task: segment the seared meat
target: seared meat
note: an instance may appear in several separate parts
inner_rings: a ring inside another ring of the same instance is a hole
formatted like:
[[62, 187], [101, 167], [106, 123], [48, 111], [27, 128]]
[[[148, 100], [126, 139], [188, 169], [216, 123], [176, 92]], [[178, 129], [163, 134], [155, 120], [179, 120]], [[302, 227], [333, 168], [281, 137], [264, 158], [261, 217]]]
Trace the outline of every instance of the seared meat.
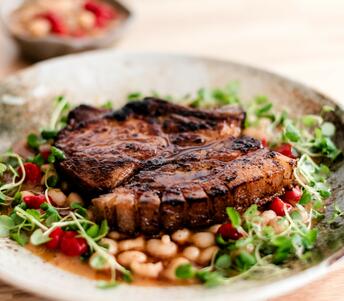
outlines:
[[147, 165], [161, 165], [170, 157], [192, 148], [230, 137], [239, 137], [245, 116], [242, 110], [234, 109], [227, 111], [213, 111], [197, 110], [176, 105], [157, 99], [148, 98], [141, 102], [131, 102], [118, 111], [114, 112], [108, 112], [85, 106], [80, 106], [71, 112], [69, 118], [69, 125], [59, 133], [56, 142], [56, 146], [65, 152], [67, 159], [61, 163], [60, 168], [62, 172], [82, 190], [94, 193], [107, 192], [121, 184]]
[[172, 231], [184, 226], [197, 227], [223, 222], [226, 218], [225, 207], [232, 206], [242, 211], [254, 203], [262, 205], [283, 192], [285, 188], [293, 184], [293, 170], [295, 161], [280, 154], [261, 148], [260, 141], [247, 137], [240, 137], [245, 115], [240, 109], [218, 110], [209, 111], [192, 109], [172, 104], [158, 99], [149, 98], [139, 102], [129, 103], [120, 110], [115, 112], [95, 109], [87, 106], [81, 106], [70, 113], [68, 126], [60, 132], [55, 145], [65, 152], [67, 159], [60, 163], [59, 169], [84, 193], [95, 195], [105, 193], [92, 201], [96, 216], [100, 219], [106, 218], [110, 225], [122, 232], [131, 234], [141, 231], [147, 234], [157, 234], [161, 229]]
[[[293, 184], [293, 170], [295, 161], [280, 154], [266, 149], [260, 149], [231, 161], [209, 160], [182, 162], [164, 165], [154, 170], [142, 170], [133, 177], [130, 182], [123, 187], [117, 188], [111, 193], [113, 197], [112, 206], [117, 208], [119, 197], [121, 199], [125, 188], [126, 198], [131, 201], [125, 204], [126, 208], [121, 208], [121, 225], [117, 220], [117, 225], [120, 231], [131, 233], [141, 230], [145, 233], [157, 233], [160, 229], [160, 225], [166, 230], [174, 230], [184, 226], [196, 227], [205, 226], [217, 222], [222, 222], [226, 220], [225, 207], [232, 206], [241, 211], [253, 204], [263, 205], [274, 197], [283, 193], [285, 188]], [[146, 205], [146, 213], [141, 215], [142, 198], [143, 194], [145, 202], [150, 204], [148, 209]], [[130, 218], [123, 223], [124, 212], [131, 212]], [[155, 221], [146, 228], [146, 216]], [[94, 199], [93, 204], [97, 207], [102, 207], [102, 203]], [[135, 226], [131, 221], [136, 221]]]

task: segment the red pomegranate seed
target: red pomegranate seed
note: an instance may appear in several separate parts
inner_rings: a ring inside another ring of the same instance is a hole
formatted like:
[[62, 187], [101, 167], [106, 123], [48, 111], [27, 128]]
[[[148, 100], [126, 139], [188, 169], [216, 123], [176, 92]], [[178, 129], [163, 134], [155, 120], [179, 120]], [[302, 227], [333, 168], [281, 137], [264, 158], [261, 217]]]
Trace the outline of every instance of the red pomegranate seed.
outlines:
[[45, 244], [45, 246], [49, 249], [58, 249], [60, 245], [61, 240], [63, 236], [64, 232], [60, 227], [57, 227], [51, 232], [49, 236], [51, 239], [50, 241]]
[[283, 198], [284, 201], [290, 203], [290, 204], [295, 206], [300, 200], [302, 196], [302, 192], [300, 188], [297, 186], [290, 190], [286, 191]]
[[275, 197], [271, 203], [270, 205], [270, 209], [274, 211], [278, 216], [285, 216], [285, 212], [284, 207], [288, 212], [292, 207], [290, 204], [283, 202], [283, 200], [278, 197]]
[[51, 153], [51, 146], [48, 144], [44, 144], [40, 146], [39, 147], [39, 151], [41, 156], [46, 160], [48, 160], [48, 158]]
[[293, 153], [292, 146], [290, 144], [284, 143], [286, 144], [283, 144], [276, 148], [276, 151], [286, 156], [294, 159], [298, 157]]
[[[26, 162], [25, 164], [24, 162], [24, 167], [26, 175], [25, 178], [25, 182], [32, 185], [36, 185], [40, 184], [42, 175], [41, 170], [39, 166], [35, 164], [30, 162]], [[21, 178], [23, 174], [22, 171], [21, 167], [19, 167], [18, 170], [19, 177]]]
[[264, 147], [268, 147], [268, 143], [266, 138], [264, 136], [261, 141], [262, 146]]
[[226, 223], [222, 225], [221, 225], [217, 232], [217, 234], [220, 234], [223, 239], [226, 240], [230, 239], [235, 240], [239, 239], [243, 235], [236, 230], [231, 223]]
[[109, 5], [102, 3], [98, 3], [94, 1], [90, 0], [84, 4], [84, 8], [94, 14], [96, 18], [96, 26], [98, 27], [102, 27], [106, 26], [109, 21], [116, 18], [117, 14], [114, 8]]
[[48, 20], [51, 26], [51, 31], [56, 34], [61, 36], [66, 35], [68, 34], [68, 30], [61, 17], [55, 13], [50, 11], [51, 12], [47, 12], [40, 15], [40, 17], [45, 19]]
[[85, 239], [84, 238], [76, 237], [78, 233], [74, 231], [69, 231], [65, 232], [61, 240], [60, 247], [61, 252], [66, 255], [69, 256], [80, 256], [85, 253], [88, 249], [87, 243]]
[[34, 209], [39, 209], [42, 204], [46, 202], [45, 196], [43, 195], [28, 195], [23, 198], [23, 200], [28, 207]]

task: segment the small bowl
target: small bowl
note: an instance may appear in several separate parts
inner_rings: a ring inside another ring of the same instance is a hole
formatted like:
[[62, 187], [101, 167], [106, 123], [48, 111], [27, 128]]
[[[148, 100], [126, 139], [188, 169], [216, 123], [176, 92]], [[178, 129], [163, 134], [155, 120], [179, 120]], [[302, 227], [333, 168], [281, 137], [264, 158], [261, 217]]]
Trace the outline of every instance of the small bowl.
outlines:
[[1, 8], [1, 18], [5, 27], [17, 43], [23, 56], [30, 61], [39, 61], [58, 56], [90, 50], [105, 48], [113, 45], [121, 38], [132, 18], [132, 13], [129, 9], [119, 2], [115, 0], [103, 0], [106, 2], [115, 7], [122, 15], [122, 19], [118, 25], [111, 27], [107, 30], [102, 35], [94, 37], [75, 38], [71, 37], [60, 37], [50, 36], [39, 38], [34, 38], [16, 33], [12, 27], [11, 20], [12, 13], [28, 0], [12, 0], [10, 1], [4, 1]]

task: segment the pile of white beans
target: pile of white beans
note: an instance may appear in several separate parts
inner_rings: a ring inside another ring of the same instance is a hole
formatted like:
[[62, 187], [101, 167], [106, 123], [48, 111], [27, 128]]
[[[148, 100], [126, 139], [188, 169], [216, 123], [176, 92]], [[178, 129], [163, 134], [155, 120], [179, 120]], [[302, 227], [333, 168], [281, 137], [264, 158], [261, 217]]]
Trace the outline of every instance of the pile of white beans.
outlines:
[[171, 235], [165, 234], [158, 238], [153, 238], [147, 239], [142, 236], [130, 239], [126, 238], [122, 238], [121, 234], [115, 231], [110, 232], [107, 237], [100, 242], [107, 247], [109, 252], [116, 257], [117, 261], [123, 266], [131, 270], [133, 274], [142, 278], [150, 278], [152, 279], [161, 278], [172, 281], [176, 281], [176, 271], [177, 267], [183, 264], [190, 263], [202, 267], [208, 265], [218, 249], [215, 242], [215, 233], [220, 225], [216, 225], [211, 227], [205, 231], [194, 233], [187, 229], [182, 229], [178, 230]]

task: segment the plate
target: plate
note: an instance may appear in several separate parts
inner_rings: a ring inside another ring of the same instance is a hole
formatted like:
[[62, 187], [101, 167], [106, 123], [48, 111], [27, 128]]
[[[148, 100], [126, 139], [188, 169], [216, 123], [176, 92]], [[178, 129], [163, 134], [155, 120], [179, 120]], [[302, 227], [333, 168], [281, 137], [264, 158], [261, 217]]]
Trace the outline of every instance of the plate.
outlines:
[[[310, 88], [274, 74], [258, 69], [235, 63], [211, 59], [152, 53], [125, 53], [113, 51], [102, 51], [69, 56], [52, 60], [39, 64], [3, 81], [0, 85], [0, 152], [4, 151], [13, 143], [21, 139], [31, 130], [40, 127], [49, 119], [52, 108], [52, 99], [58, 95], [65, 95], [72, 104], [87, 103], [97, 105], [111, 99], [116, 107], [121, 107], [125, 102], [127, 94], [134, 91], [142, 91], [144, 95], [157, 91], [163, 95], [172, 95], [177, 99], [202, 87], [222, 87], [233, 80], [240, 83], [240, 97], [247, 101], [258, 95], [267, 95], [279, 110], [286, 109], [296, 115], [308, 113], [319, 113], [324, 104], [335, 106], [336, 110], [331, 119], [337, 126], [336, 139], [340, 148], [344, 150], [344, 113], [337, 103]], [[344, 201], [344, 188], [341, 184], [344, 178], [344, 166], [340, 161], [331, 180], [333, 191], [333, 195], [326, 218], [320, 225], [320, 238], [316, 249], [321, 259], [319, 263], [306, 270], [292, 274], [285, 278], [273, 281], [243, 281], [212, 289], [207, 289], [201, 286], [150, 287], [121, 285], [113, 290], [101, 290], [96, 288], [94, 281], [59, 269], [7, 239], [0, 239], [0, 278], [4, 281], [36, 294], [55, 299], [64, 300], [102, 301], [113, 300], [137, 300], [139, 295], [142, 301], [162, 300], [168, 301], [187, 300], [222, 300], [230, 296], [230, 300], [261, 300], [282, 294], [299, 287], [325, 274], [336, 266], [341, 265], [344, 252], [344, 221], [340, 220], [335, 228], [329, 226], [325, 221], [331, 214], [332, 207], [335, 200], [340, 206]]]

